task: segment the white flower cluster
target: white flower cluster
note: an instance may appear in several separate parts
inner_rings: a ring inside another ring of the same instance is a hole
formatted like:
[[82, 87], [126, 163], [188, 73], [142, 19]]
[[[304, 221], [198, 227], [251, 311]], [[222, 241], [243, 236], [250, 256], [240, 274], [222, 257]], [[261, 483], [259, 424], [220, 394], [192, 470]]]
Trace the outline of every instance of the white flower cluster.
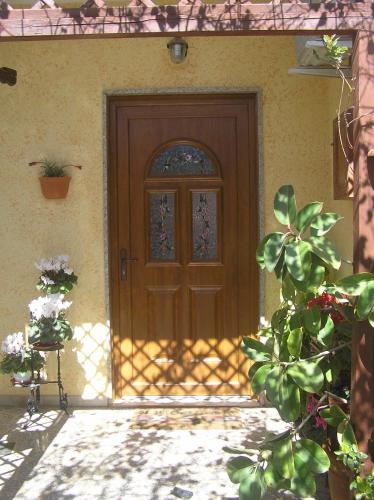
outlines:
[[[73, 273], [73, 269], [69, 265], [69, 256], [65, 255], [59, 255], [61, 256], [54, 257], [47, 259], [42, 259], [35, 263], [36, 267], [43, 273], [44, 272], [52, 271], [56, 272], [63, 271], [67, 274], [71, 275]], [[52, 284], [54, 283], [49, 283]]]
[[64, 295], [56, 294], [52, 294], [47, 296], [37, 298], [30, 302], [29, 307], [31, 314], [34, 319], [39, 320], [44, 317], [45, 318], [57, 318], [61, 312], [69, 308], [72, 302], [66, 301], [63, 300]]
[[25, 347], [24, 343], [23, 332], [19, 332], [8, 335], [1, 344], [1, 351], [7, 355], [11, 355], [24, 354]]

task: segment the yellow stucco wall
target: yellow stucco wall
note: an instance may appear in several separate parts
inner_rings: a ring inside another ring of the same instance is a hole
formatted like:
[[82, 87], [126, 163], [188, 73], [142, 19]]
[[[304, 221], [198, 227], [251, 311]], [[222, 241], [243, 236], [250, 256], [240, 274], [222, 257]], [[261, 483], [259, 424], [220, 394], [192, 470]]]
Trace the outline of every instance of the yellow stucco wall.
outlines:
[[[229, 37], [223, 38], [195, 37], [189, 39], [188, 61], [179, 67], [169, 63], [165, 38], [0, 43], [0, 65], [14, 67], [19, 73], [16, 87], [1, 86], [0, 155], [0, 172], [1, 186], [0, 209], [1, 258], [0, 277], [2, 292], [0, 299], [0, 340], [8, 333], [22, 329], [27, 319], [27, 303], [38, 294], [34, 287], [38, 274], [32, 263], [40, 257], [66, 253], [71, 256], [72, 264], [79, 277], [79, 285], [69, 297], [74, 301], [68, 316], [75, 328], [75, 339], [69, 346], [63, 359], [66, 387], [70, 395], [81, 395], [86, 400], [111, 396], [109, 362], [110, 354], [105, 302], [103, 189], [103, 92], [115, 89], [172, 88], [209, 88], [259, 87], [263, 92], [263, 128], [264, 190], [261, 211], [265, 216], [265, 232], [276, 227], [271, 217], [273, 197], [277, 188], [284, 183], [294, 183], [300, 206], [304, 202], [317, 199], [326, 202], [327, 209], [343, 211], [347, 218], [334, 235], [345, 247], [345, 253], [351, 254], [351, 202], [332, 202], [331, 125], [336, 85], [328, 79], [287, 75], [287, 69], [295, 64], [293, 37]], [[83, 164], [83, 171], [74, 171], [69, 194], [66, 201], [47, 201], [42, 197], [35, 168], [27, 167], [28, 162], [49, 156]], [[273, 281], [269, 278], [266, 282], [265, 308], [268, 313], [277, 302]], [[0, 394], [14, 394], [7, 377], [0, 377]]]

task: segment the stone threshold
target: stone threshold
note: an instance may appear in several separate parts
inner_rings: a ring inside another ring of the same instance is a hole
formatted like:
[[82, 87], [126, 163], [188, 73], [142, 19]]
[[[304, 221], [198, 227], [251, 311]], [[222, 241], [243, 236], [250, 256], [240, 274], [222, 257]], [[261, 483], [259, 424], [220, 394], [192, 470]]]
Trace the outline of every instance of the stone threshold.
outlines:
[[186, 408], [191, 407], [230, 407], [257, 408], [262, 406], [258, 401], [247, 396], [240, 396], [234, 395], [232, 396], [127, 396], [120, 399], [112, 401], [111, 406], [114, 408], [133, 408], [152, 407], [159, 408], [168, 407], [172, 408], [182, 407]]

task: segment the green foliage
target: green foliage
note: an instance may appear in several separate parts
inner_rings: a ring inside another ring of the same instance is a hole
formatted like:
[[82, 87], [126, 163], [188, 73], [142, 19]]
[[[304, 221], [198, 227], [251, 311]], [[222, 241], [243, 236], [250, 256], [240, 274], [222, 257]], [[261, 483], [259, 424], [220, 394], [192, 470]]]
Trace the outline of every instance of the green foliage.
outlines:
[[64, 317], [62, 312], [57, 318], [46, 318], [42, 317], [41, 320], [31, 319], [29, 325], [29, 340], [31, 344], [41, 343], [42, 344], [47, 344], [60, 343], [72, 339], [73, 332], [69, 322]]
[[[38, 290], [43, 291], [48, 294], [65, 294], [71, 291], [75, 284], [77, 284], [78, 278], [74, 273], [69, 274], [62, 270], [57, 271], [44, 271], [38, 282], [36, 286]], [[50, 280], [53, 283], [49, 283]], [[41, 278], [44, 277], [44, 280]]]
[[355, 500], [374, 500], [374, 469], [369, 473], [365, 475], [362, 475], [363, 466], [368, 456], [358, 450], [357, 445], [351, 444], [343, 444], [340, 450], [335, 452], [339, 460], [341, 460], [345, 466], [353, 472], [354, 478], [350, 485], [350, 489], [353, 491]]
[[45, 359], [42, 354], [36, 351], [33, 352], [33, 361], [31, 362], [32, 358], [31, 349], [26, 348], [23, 353], [15, 354], [10, 354], [4, 355], [0, 363], [0, 373], [6, 374], [21, 373], [26, 373], [31, 371], [31, 365], [32, 363], [35, 370], [39, 370], [45, 365]]
[[[264, 392], [267, 398], [277, 409], [281, 417], [290, 427], [288, 431], [264, 440], [259, 446], [256, 459], [252, 454], [233, 458], [229, 464], [229, 477], [240, 485], [239, 490], [240, 498], [251, 500], [262, 498], [267, 488], [291, 490], [301, 498], [314, 496], [316, 488], [314, 475], [326, 472], [330, 465], [328, 456], [320, 445], [326, 436], [324, 428], [328, 426], [335, 432], [341, 447], [357, 446], [349, 416], [335, 404], [328, 404], [327, 394], [336, 389], [344, 397], [342, 382], [350, 367], [350, 345], [353, 321], [368, 319], [374, 323], [374, 274], [364, 273], [346, 277], [335, 283], [329, 281], [332, 271], [340, 268], [341, 260], [334, 244], [325, 236], [341, 218], [336, 213], [322, 213], [322, 202], [312, 202], [297, 211], [293, 186], [282, 186], [274, 197], [274, 214], [279, 223], [287, 228], [283, 231], [274, 232], [264, 237], [258, 248], [256, 256], [259, 267], [275, 274], [280, 283], [281, 293], [281, 303], [272, 316], [270, 326], [257, 331], [257, 339], [244, 336], [241, 348], [247, 357], [254, 362], [248, 373], [255, 394]], [[225, 449], [231, 453], [238, 453], [230, 449]], [[362, 487], [358, 479], [357, 488]]]
[[325, 34], [323, 37], [323, 41], [325, 49], [332, 66], [339, 69], [348, 51], [348, 47], [344, 46], [338, 46], [339, 37], [335, 35], [330, 36]]
[[278, 191], [275, 196], [274, 203], [274, 212], [276, 217], [279, 222], [283, 225], [289, 226], [294, 223], [296, 216], [296, 203], [293, 186], [287, 185], [283, 185]]
[[40, 163], [41, 171], [41, 175], [44, 177], [62, 177], [66, 175], [65, 172], [65, 168], [67, 168], [67, 165], [59, 163], [59, 162], [53, 160], [47, 159], [43, 159]]

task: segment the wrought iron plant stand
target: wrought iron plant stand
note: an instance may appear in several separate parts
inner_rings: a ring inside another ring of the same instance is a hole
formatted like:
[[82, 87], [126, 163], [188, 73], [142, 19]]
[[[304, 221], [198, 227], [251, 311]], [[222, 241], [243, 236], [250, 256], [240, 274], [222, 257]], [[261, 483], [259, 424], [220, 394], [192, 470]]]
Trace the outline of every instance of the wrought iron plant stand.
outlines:
[[[31, 379], [29, 384], [18, 384], [15, 386], [28, 388], [31, 391], [27, 403], [27, 411], [29, 415], [29, 419], [30, 421], [33, 415], [39, 412], [40, 398], [40, 386], [48, 384], [55, 384], [58, 386], [59, 406], [68, 416], [68, 395], [64, 391], [61, 373], [61, 351], [64, 347], [64, 345], [59, 343], [49, 346], [33, 345], [31, 353]], [[45, 352], [56, 352], [57, 356], [57, 380], [43, 380], [39, 370], [34, 370], [34, 351]]]

